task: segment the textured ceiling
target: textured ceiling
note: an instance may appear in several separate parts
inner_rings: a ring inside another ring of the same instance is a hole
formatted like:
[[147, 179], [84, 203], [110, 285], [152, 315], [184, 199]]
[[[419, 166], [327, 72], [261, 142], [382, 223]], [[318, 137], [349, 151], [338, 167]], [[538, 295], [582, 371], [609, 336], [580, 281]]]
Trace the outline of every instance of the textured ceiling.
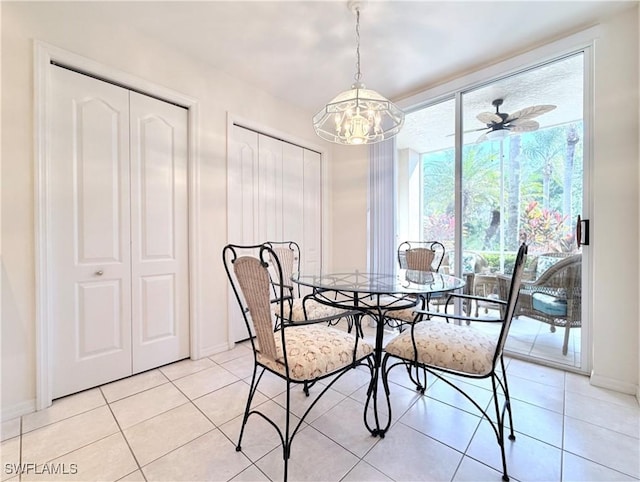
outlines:
[[[554, 110], [535, 118], [542, 128], [582, 119], [583, 115], [583, 55], [576, 55], [569, 58], [499, 80], [489, 85], [464, 93], [462, 97], [463, 115], [463, 131], [473, 131], [464, 135], [464, 143], [474, 142], [483, 133], [474, 130], [487, 127], [475, 117], [481, 112], [495, 112], [495, 107], [490, 104], [494, 99], [504, 99], [499, 111], [508, 114], [529, 106], [550, 104], [557, 106]], [[406, 115], [405, 124], [397, 137], [398, 148], [410, 148], [418, 152], [428, 152], [453, 147], [455, 123], [454, 101], [450, 100]]]

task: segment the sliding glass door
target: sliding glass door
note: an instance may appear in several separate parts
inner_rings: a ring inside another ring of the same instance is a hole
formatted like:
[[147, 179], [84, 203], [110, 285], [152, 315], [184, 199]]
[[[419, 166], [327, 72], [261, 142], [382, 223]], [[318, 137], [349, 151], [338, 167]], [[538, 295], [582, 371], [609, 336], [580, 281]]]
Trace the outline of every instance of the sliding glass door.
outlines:
[[[500, 275], [510, 275], [518, 245], [525, 240], [529, 246], [524, 287], [521, 291], [517, 317], [512, 326], [506, 349], [514, 354], [574, 368], [583, 368], [582, 345], [586, 327], [582, 322], [581, 293], [582, 250], [576, 241], [577, 217], [583, 214], [584, 181], [583, 154], [584, 136], [584, 61], [582, 53], [578, 53], [486, 84], [453, 94], [450, 98], [407, 114], [406, 126], [398, 137], [397, 213], [398, 241], [415, 238], [443, 241], [449, 253], [444, 268], [466, 278], [469, 291], [493, 299], [503, 298], [505, 288]], [[490, 301], [471, 306], [471, 314], [478, 318], [495, 314], [498, 306]], [[460, 113], [456, 122], [457, 102]]]

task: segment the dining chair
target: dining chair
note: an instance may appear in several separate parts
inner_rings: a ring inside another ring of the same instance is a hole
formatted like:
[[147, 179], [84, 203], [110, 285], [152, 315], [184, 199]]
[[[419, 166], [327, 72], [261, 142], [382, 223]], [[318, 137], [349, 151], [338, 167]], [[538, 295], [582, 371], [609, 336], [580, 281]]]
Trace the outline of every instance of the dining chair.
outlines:
[[[438, 241], [404, 241], [398, 246], [397, 253], [398, 264], [401, 269], [405, 269], [423, 271], [438, 272], [445, 256], [445, 248], [443, 244]], [[416, 312], [414, 308], [407, 308], [407, 309], [390, 312], [386, 317], [386, 322], [389, 326], [403, 329], [403, 325], [416, 322], [420, 320], [422, 316]], [[420, 297], [417, 301], [416, 308], [426, 309], [428, 300], [424, 297]]]
[[[501, 327], [498, 336], [486, 334], [472, 325], [461, 323], [468, 320], [469, 316], [444, 313], [427, 313], [429, 318], [413, 325], [386, 345], [382, 366], [384, 390], [389, 394], [389, 372], [396, 366], [412, 366], [423, 369], [454, 388], [473, 404], [490, 423], [495, 433], [501, 451], [504, 481], [509, 481], [505, 453], [505, 439], [504, 435], [505, 415], [509, 417], [509, 440], [515, 440], [507, 377], [503, 357], [503, 351], [513, 316], [520, 288], [522, 273], [527, 251], [527, 245], [523, 243], [520, 247], [517, 255], [507, 301], [490, 300], [504, 305], [503, 314], [496, 318], [471, 318], [474, 323], [499, 323]], [[463, 387], [456, 383], [456, 377], [474, 379], [491, 379], [495, 420], [474, 399], [472, 395], [465, 392]], [[448, 297], [450, 302], [457, 298], [478, 301], [489, 301], [473, 295], [452, 294]], [[505, 402], [500, 406], [498, 395], [501, 390]], [[426, 384], [415, 387], [424, 394]], [[446, 318], [446, 323], [435, 318]]]
[[[279, 298], [284, 300], [285, 290], [283, 266], [275, 251], [269, 243], [249, 246], [231, 245], [225, 246], [222, 254], [224, 266], [231, 286], [242, 313], [248, 333], [254, 357], [253, 373], [237, 445], [235, 451], [241, 451], [244, 431], [250, 416], [257, 415], [267, 421], [277, 432], [282, 443], [284, 464], [284, 481], [288, 475], [288, 461], [291, 455], [291, 444], [310, 411], [333, 384], [351, 369], [364, 365], [373, 373], [372, 353], [374, 348], [362, 339], [343, 330], [326, 325], [323, 319], [310, 321], [301, 320], [295, 323], [280, 322], [277, 329], [271, 302], [272, 286], [276, 285]], [[252, 407], [251, 403], [266, 370], [286, 382], [285, 417], [283, 426], [258, 407]], [[307, 386], [323, 379], [322, 389], [315, 396], [295, 425], [291, 428], [291, 387], [299, 385]], [[278, 319], [285, 320], [285, 303], [278, 303]], [[252, 326], [255, 332], [255, 339], [252, 335]]]
[[[292, 283], [291, 278], [294, 273], [299, 273], [301, 268], [301, 252], [299, 244], [294, 241], [268, 241], [264, 243], [278, 259], [282, 268], [282, 278], [284, 297], [278, 297], [278, 291], [279, 287], [275, 282], [272, 286], [273, 291], [272, 308], [275, 316], [279, 312], [281, 301], [284, 305], [284, 313], [286, 322], [297, 322], [323, 318], [327, 320], [328, 324], [334, 325], [342, 319], [346, 319], [349, 333], [356, 319], [357, 312], [350, 311], [336, 307], [323, 304], [316, 301], [310, 295], [302, 296], [300, 285]], [[276, 266], [272, 259], [271, 267]]]

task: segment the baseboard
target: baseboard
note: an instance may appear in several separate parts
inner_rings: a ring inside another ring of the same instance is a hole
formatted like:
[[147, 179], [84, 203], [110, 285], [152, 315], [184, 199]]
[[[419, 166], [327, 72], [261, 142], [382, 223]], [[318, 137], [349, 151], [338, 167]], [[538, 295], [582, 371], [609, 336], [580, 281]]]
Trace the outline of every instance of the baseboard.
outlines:
[[3, 405], [0, 417], [2, 422], [8, 421], [23, 415], [31, 413], [36, 411], [36, 399], [24, 401], [8, 407], [4, 406]]
[[200, 358], [211, 356], [232, 349], [235, 345], [226, 342], [206, 347], [202, 347], [200, 351]]
[[632, 395], [639, 399], [640, 393], [640, 387], [636, 384], [625, 382], [621, 380], [599, 375], [592, 371], [590, 378], [591, 385], [612, 390], [614, 391]]

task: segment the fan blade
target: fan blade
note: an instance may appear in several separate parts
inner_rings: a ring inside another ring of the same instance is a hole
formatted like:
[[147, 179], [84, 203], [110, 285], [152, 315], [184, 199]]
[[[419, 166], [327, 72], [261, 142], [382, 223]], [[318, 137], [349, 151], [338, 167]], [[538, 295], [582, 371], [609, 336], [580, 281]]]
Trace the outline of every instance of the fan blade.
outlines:
[[486, 134], [488, 133], [483, 133], [476, 141], [477, 144], [484, 142], [488, 140], [487, 136]]
[[[463, 131], [463, 135], [464, 134], [481, 131], [484, 130], [488, 130], [491, 128], [487, 127], [483, 127], [483, 128], [474, 129], [465, 131]], [[445, 137], [451, 137], [455, 135], [455, 133], [451, 133], [453, 134], [449, 134]]]
[[511, 132], [529, 132], [537, 130], [539, 127], [539, 122], [532, 120], [523, 120], [516, 125], [512, 124], [508, 127]]
[[505, 121], [505, 124], [509, 126], [516, 126], [522, 124], [523, 122], [527, 122], [531, 119], [527, 118], [519, 118], [508, 121]]
[[557, 107], [554, 105], [538, 105], [536, 106], [531, 106], [514, 112], [508, 116], [505, 122], [512, 121], [516, 119], [530, 119], [538, 116], [548, 112], [555, 109]]
[[500, 123], [502, 122], [502, 118], [496, 114], [494, 113], [488, 112], [484, 112], [477, 115], [477, 119], [481, 122], [485, 124], [490, 125], [496, 123]]

